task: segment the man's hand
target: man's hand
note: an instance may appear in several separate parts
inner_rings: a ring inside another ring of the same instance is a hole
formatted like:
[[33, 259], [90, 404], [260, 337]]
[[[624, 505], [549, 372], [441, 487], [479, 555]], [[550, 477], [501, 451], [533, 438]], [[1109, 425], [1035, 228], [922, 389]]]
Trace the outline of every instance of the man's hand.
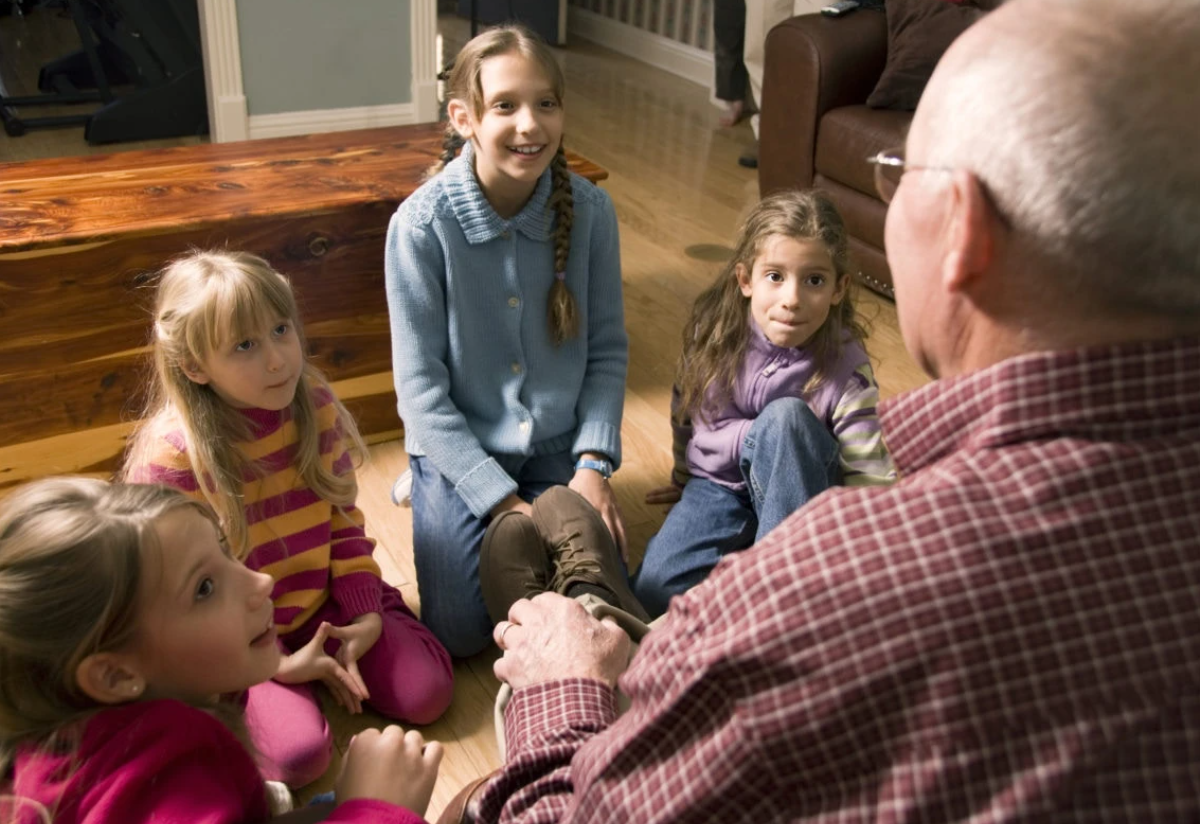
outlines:
[[515, 689], [544, 682], [569, 678], [586, 678], [598, 680], [613, 688], [629, 663], [631, 643], [627, 634], [608, 618], [601, 622], [592, 616], [576, 601], [554, 593], [541, 593], [531, 600], [520, 600], [509, 609], [509, 620], [500, 622], [494, 630], [494, 639], [505, 654], [493, 664], [495, 676]]
[[320, 681], [325, 684], [339, 704], [353, 714], [362, 713], [362, 701], [367, 697], [366, 689], [357, 673], [353, 676], [332, 656], [324, 652], [324, 645], [335, 628], [323, 621], [311, 640], [299, 650], [282, 658], [274, 680], [288, 684], [296, 684]]
[[355, 798], [382, 800], [405, 808], [423, 817], [430, 801], [443, 753], [439, 742], [425, 742], [420, 732], [413, 730], [406, 732], [397, 725], [389, 725], [381, 731], [372, 727], [354, 736], [345, 755], [341, 772], [335, 784], [335, 797], [339, 804]]
[[344, 627], [330, 627], [329, 636], [338, 639], [342, 642], [336, 654], [336, 660], [355, 682], [362, 686], [363, 698], [369, 700], [369, 693], [359, 671], [357, 661], [372, 648], [380, 636], [382, 628], [382, 618], [380, 613], [371, 612], [361, 615], [352, 620], [350, 624]]
[[567, 486], [582, 496], [596, 509], [610, 531], [624, 561], [628, 564], [628, 550], [624, 524], [615, 495], [609, 482], [597, 471], [590, 469], [578, 469]]
[[674, 484], [655, 488], [648, 491], [645, 497], [645, 503], [648, 505], [665, 505], [669, 508], [680, 500], [682, 495], [682, 489], [678, 486]]

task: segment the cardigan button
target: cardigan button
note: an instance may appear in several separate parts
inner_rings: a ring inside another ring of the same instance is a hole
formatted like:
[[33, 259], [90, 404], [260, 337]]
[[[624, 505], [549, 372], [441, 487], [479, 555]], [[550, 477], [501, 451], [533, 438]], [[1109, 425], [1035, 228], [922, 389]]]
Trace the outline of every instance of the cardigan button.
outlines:
[[509, 307], [513, 308], [517, 308], [519, 305], [519, 300], [516, 296], [511, 296], [507, 302]]

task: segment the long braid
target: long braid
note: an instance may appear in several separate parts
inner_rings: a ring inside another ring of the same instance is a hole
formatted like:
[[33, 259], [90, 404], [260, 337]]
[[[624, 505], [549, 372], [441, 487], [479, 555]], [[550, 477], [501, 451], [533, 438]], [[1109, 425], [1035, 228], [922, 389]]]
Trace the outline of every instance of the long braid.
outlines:
[[443, 140], [443, 150], [437, 162], [427, 170], [426, 177], [432, 177], [442, 171], [456, 156], [458, 152], [464, 145], [465, 141], [458, 133], [451, 124], [447, 123]]
[[579, 330], [578, 312], [576, 302], [565, 281], [567, 263], [569, 255], [574, 214], [572, 184], [564, 151], [561, 144], [551, 164], [553, 185], [550, 204], [555, 209], [554, 250], [554, 280], [551, 286], [547, 305], [549, 332], [556, 346], [577, 335]]

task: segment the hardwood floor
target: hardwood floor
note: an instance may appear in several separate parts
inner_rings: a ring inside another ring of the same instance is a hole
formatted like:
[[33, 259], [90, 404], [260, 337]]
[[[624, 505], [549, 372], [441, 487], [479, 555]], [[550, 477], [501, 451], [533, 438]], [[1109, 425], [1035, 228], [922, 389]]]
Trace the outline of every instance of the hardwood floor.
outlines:
[[[560, 52], [567, 77], [566, 145], [610, 171], [603, 186], [613, 197], [620, 224], [624, 294], [630, 343], [630, 359], [623, 434], [625, 464], [613, 481], [625, 518], [635, 562], [665, 513], [643, 503], [644, 492], [667, 481], [671, 458], [668, 406], [681, 329], [693, 299], [711, 280], [728, 254], [739, 217], [758, 198], [756, 173], [738, 166], [736, 159], [753, 140], [747, 124], [721, 130], [707, 89], [575, 38]], [[455, 664], [455, 700], [445, 716], [422, 731], [445, 746], [446, 754], [428, 815], [433, 820], [460, 786], [499, 765], [492, 727], [492, 703], [498, 684], [491, 673], [495, 650]], [[412, 605], [419, 605], [411, 548], [411, 511], [390, 504], [389, 486], [406, 464], [402, 441], [374, 443], [369, 461], [360, 472], [360, 505], [367, 517], [368, 531], [378, 542], [377, 557], [388, 580], [400, 588]], [[859, 308], [873, 327], [869, 346], [884, 397], [923, 384], [926, 379], [902, 347], [893, 304], [859, 288]], [[9, 138], [0, 134], [0, 158], [10, 160], [110, 150], [87, 147], [80, 128]], [[331, 707], [330, 714], [340, 750], [357, 730], [383, 722], [373, 714], [353, 718]], [[449, 16], [439, 21], [447, 54], [453, 54], [467, 36], [467, 22]], [[0, 19], [0, 54], [10, 54], [15, 30], [31, 23]], [[331, 786], [335, 771], [303, 793], [302, 798]], [[11, 84], [12, 62], [0, 58], [0, 79]], [[192, 140], [158, 141], [153, 145], [179, 145]]]

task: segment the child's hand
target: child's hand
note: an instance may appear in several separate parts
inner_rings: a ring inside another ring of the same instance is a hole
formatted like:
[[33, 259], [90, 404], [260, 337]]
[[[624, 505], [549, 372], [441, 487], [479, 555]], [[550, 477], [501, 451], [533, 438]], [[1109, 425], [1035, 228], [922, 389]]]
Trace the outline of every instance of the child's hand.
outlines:
[[620, 552], [623, 561], [628, 564], [628, 550], [623, 519], [620, 512], [615, 495], [609, 482], [598, 473], [589, 469], [577, 470], [568, 487], [582, 496], [595, 508], [608, 528]]
[[342, 769], [335, 785], [335, 796], [339, 804], [357, 798], [380, 800], [401, 806], [420, 816], [424, 815], [431, 797], [443, 753], [439, 742], [425, 742], [420, 732], [413, 730], [407, 732], [393, 724], [382, 730], [368, 729], [356, 735], [351, 741], [343, 761]]
[[666, 505], [669, 511], [670, 506], [676, 503], [681, 499], [682, 491], [678, 486], [673, 484], [656, 488], [649, 490], [644, 498], [647, 505]]
[[320, 681], [325, 684], [339, 704], [353, 714], [362, 713], [362, 701], [367, 697], [367, 691], [356, 671], [353, 676], [333, 657], [324, 652], [324, 646], [334, 628], [324, 621], [309, 643], [294, 653], [283, 657], [274, 679], [281, 683], [296, 684]]
[[380, 613], [371, 612], [358, 616], [346, 627], [329, 627], [329, 636], [343, 641], [336, 654], [336, 660], [363, 689], [363, 698], [368, 699], [370, 697], [358, 668], [357, 661], [372, 648], [380, 636], [382, 628], [382, 618]]

